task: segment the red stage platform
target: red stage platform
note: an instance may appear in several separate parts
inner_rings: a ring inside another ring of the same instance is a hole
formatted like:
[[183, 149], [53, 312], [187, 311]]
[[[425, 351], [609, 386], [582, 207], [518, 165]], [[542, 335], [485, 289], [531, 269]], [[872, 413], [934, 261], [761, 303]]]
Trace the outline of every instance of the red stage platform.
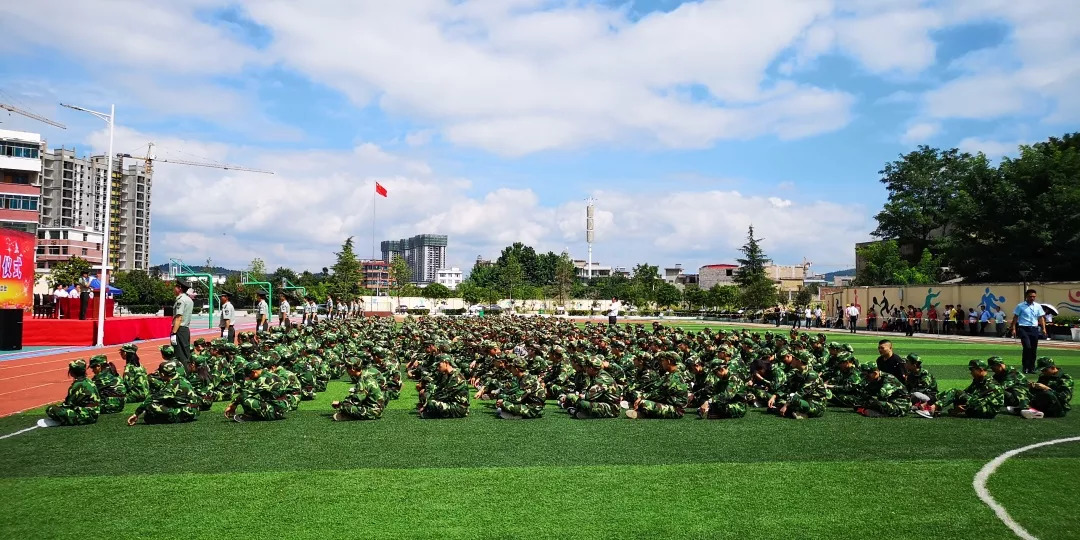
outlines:
[[[23, 320], [23, 336], [22, 345], [27, 346], [89, 346], [96, 344], [97, 319], [82, 320], [29, 318]], [[167, 337], [170, 335], [172, 318], [149, 316], [147, 317], [115, 317], [105, 319], [105, 345], [121, 344], [137, 340], [143, 340]]]

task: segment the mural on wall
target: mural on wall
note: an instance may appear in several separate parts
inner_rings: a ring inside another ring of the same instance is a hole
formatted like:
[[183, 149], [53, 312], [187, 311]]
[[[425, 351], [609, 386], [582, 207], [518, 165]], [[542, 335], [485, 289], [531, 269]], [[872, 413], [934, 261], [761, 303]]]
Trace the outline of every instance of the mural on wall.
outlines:
[[891, 304], [886, 296], [887, 290], [883, 289], [880, 303], [876, 296], [872, 298], [872, 306], [878, 313], [882, 314], [889, 313]]
[[1005, 304], [1006, 300], [1005, 296], [995, 296], [990, 287], [986, 287], [979, 304], [985, 305], [986, 309], [992, 311], [997, 307], [1001, 307], [1003, 311], [1006, 310]]
[[1080, 289], [1075, 290], [1069, 290], [1067, 295], [1068, 301], [1064, 301], [1057, 303], [1056, 307], [1057, 307], [1059, 311], [1071, 311], [1080, 314]]
[[921, 308], [923, 312], [927, 312], [931, 306], [936, 308], [940, 306], [940, 302], [934, 302], [932, 301], [941, 295], [941, 290], [935, 293], [932, 288], [928, 288], [926, 298], [925, 296], [924, 304]]

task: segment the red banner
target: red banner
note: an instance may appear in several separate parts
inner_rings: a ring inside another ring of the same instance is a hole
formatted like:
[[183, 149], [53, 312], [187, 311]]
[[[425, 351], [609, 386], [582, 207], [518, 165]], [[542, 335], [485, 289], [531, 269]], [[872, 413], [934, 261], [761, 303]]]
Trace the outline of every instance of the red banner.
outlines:
[[15, 308], [30, 309], [33, 305], [34, 267], [34, 258], [36, 238], [33, 234], [6, 229], [0, 229], [0, 309], [11, 309]]

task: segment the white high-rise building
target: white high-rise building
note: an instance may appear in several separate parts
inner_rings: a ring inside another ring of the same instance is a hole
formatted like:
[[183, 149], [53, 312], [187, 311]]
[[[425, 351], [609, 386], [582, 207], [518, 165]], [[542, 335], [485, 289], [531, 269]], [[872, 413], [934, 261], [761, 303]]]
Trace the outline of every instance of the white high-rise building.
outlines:
[[424, 285], [435, 282], [437, 278], [437, 271], [445, 267], [446, 259], [447, 235], [423, 234], [406, 239], [386, 241], [381, 242], [382, 259], [391, 264], [396, 256], [404, 259], [411, 269], [413, 283]]
[[42, 169], [40, 153], [43, 145], [40, 134], [0, 129], [0, 227], [36, 234], [41, 192], [41, 173]]

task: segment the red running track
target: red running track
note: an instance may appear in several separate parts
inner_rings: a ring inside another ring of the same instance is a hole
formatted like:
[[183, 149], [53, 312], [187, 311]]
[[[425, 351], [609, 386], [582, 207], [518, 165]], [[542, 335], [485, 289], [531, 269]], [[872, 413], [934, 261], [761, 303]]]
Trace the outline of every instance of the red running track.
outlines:
[[[86, 359], [97, 354], [106, 354], [109, 360], [116, 365], [118, 372], [123, 373], [124, 363], [119, 354], [119, 344], [102, 348], [67, 352], [15, 360], [0, 361], [0, 417], [6, 416], [64, 400], [71, 380], [67, 375], [67, 364], [80, 358]], [[150, 372], [154, 371], [162, 360], [156, 348], [169, 343], [169, 338], [164, 338], [138, 342], [141, 364]], [[221, 335], [217, 329], [192, 329], [192, 338], [201, 337], [209, 339]], [[237, 325], [237, 331], [254, 328], [254, 323]]]

